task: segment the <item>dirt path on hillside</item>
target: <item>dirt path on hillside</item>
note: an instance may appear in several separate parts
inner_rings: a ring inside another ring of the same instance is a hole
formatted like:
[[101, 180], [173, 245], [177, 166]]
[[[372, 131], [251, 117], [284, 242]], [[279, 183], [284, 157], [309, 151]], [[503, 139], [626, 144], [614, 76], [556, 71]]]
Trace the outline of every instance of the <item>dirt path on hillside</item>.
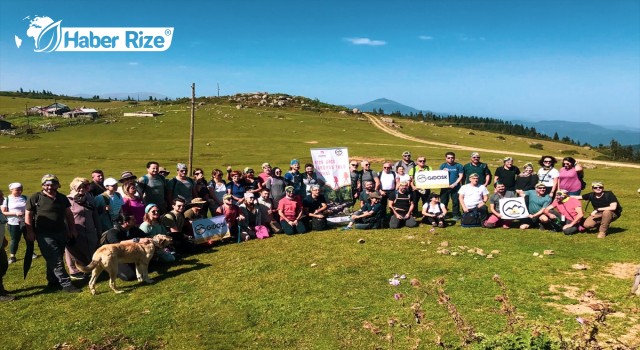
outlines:
[[[495, 153], [507, 155], [513, 155], [538, 158], [542, 156], [542, 154], [537, 154], [513, 152], [502, 150], [477, 148], [450, 144], [430, 141], [425, 140], [404, 134], [383, 122], [375, 116], [367, 113], [362, 114], [367, 117], [373, 125], [384, 132], [396, 137], [413, 142], [438, 146], [460, 150], [484, 152]], [[617, 162], [582, 159], [575, 159], [580, 162], [617, 167], [635, 168], [640, 169], [640, 164], [633, 164]], [[558, 158], [562, 159], [564, 157], [561, 156]]]

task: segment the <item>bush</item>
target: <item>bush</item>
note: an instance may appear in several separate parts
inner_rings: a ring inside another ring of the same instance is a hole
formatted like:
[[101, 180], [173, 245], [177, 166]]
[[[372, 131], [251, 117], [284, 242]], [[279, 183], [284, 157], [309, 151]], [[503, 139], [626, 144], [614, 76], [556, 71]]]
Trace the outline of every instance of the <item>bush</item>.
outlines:
[[575, 155], [580, 153], [576, 150], [569, 149], [571, 150], [564, 150], [560, 152], [561, 154], [566, 155]]
[[532, 143], [534, 144], [530, 144], [529, 147], [532, 148], [540, 150], [543, 150], [543, 145], [540, 143]]

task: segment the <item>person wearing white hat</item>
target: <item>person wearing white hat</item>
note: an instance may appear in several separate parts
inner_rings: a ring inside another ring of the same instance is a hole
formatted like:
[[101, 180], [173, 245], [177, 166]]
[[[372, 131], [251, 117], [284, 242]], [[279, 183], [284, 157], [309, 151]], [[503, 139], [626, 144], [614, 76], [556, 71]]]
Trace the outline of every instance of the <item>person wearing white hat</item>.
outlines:
[[118, 186], [118, 181], [114, 178], [111, 177], [104, 180], [104, 184], [107, 190], [103, 193], [95, 197], [96, 206], [98, 210], [100, 223], [101, 227], [99, 232], [103, 232], [114, 227], [114, 222], [122, 213], [122, 207], [124, 203], [124, 200], [121, 194], [117, 192]]
[[[9, 264], [14, 263], [17, 261], [16, 255], [21, 238], [26, 234], [26, 230], [24, 218], [27, 200], [27, 196], [23, 194], [23, 185], [17, 181], [9, 185], [10, 193], [5, 197], [1, 207], [2, 214], [7, 217], [7, 225], [11, 241], [9, 246], [10, 256], [8, 260]], [[26, 245], [32, 245], [35, 243], [26, 240]], [[33, 258], [37, 258], [37, 255], [33, 253]]]

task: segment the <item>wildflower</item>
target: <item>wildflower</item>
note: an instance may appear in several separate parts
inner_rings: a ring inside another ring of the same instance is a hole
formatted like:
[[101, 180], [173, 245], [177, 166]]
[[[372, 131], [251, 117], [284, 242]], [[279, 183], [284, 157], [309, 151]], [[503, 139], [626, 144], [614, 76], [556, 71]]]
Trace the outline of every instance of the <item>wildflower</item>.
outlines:
[[403, 294], [399, 293], [395, 293], [394, 295], [394, 299], [397, 300], [399, 300], [403, 298], [404, 296]]
[[398, 286], [400, 283], [400, 281], [398, 279], [394, 278], [390, 279], [389, 280], [389, 284], [394, 286]]
[[576, 321], [582, 325], [586, 324], [585, 323], [585, 319], [582, 318], [582, 317], [578, 317], [577, 316]]
[[406, 279], [406, 275], [404, 274], [403, 273], [400, 277], [400, 279]]

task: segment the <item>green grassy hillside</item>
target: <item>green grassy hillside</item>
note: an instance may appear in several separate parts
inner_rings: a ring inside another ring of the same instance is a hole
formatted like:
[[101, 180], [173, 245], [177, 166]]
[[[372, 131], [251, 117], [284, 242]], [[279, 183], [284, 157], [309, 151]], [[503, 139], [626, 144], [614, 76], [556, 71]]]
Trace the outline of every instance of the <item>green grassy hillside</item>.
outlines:
[[[444, 288], [463, 319], [490, 339], [498, 339], [508, 324], [494, 296], [502, 292], [492, 278], [496, 273], [505, 281], [510, 299], [522, 321], [515, 326], [521, 334], [562, 332], [567, 340], [582, 329], [576, 316], [592, 321], [595, 314], [585, 305], [606, 302], [617, 313], [608, 317], [597, 338], [604, 347], [612, 347], [616, 340], [630, 346], [640, 346], [638, 298], [629, 296], [632, 268], [640, 263], [638, 252], [640, 241], [633, 223], [638, 212], [637, 169], [599, 165], [586, 171], [586, 181], [601, 180], [614, 191], [625, 208], [622, 218], [614, 223], [611, 235], [602, 241], [590, 234], [567, 236], [537, 231], [470, 229], [453, 226], [431, 232], [429, 228], [351, 232], [325, 231], [290, 237], [281, 235], [262, 241], [218, 246], [151, 273], [156, 282], [150, 285], [118, 281], [127, 293], [116, 295], [109, 291], [106, 281], [98, 282], [98, 296], [91, 296], [85, 287], [80, 295], [42, 292], [46, 282], [43, 258], [36, 259], [27, 280], [22, 279], [21, 260], [10, 266], [4, 285], [20, 298], [0, 307], [5, 333], [0, 348], [29, 349], [74, 348], [88, 348], [96, 343], [103, 348], [230, 349], [331, 349], [412, 348], [420, 338], [419, 348], [435, 349], [438, 336], [449, 348], [460, 346], [460, 336], [446, 306], [438, 303], [434, 280], [445, 278]], [[175, 173], [175, 163], [188, 161], [189, 104], [131, 106], [121, 101], [86, 105], [107, 112], [107, 117], [91, 123], [69, 126], [67, 120], [56, 120], [62, 127], [53, 132], [0, 137], [3, 160], [0, 170], [0, 185], [5, 192], [9, 182], [22, 181], [28, 194], [38, 190], [41, 175], [51, 172], [59, 176], [65, 193], [73, 176], [89, 176], [92, 169], [101, 167], [107, 176], [118, 176], [124, 169], [142, 175], [146, 161], [156, 160]], [[286, 168], [292, 158], [310, 162], [309, 148], [346, 146], [351, 157], [371, 159], [377, 170], [383, 160], [397, 160], [404, 149], [426, 156], [431, 166], [442, 163], [447, 148], [413, 143], [380, 131], [362, 117], [319, 108], [304, 110], [297, 106], [278, 108], [255, 107], [236, 109], [237, 102], [220, 99], [197, 107], [194, 164], [208, 172], [214, 168], [251, 166], [257, 169], [263, 161]], [[400, 120], [401, 132], [427, 140], [481, 148], [538, 154], [549, 153], [559, 156], [570, 146], [543, 141], [543, 152], [528, 147], [529, 139], [477, 132]], [[42, 100], [31, 101], [0, 97], [0, 113], [19, 126], [25, 126], [24, 105], [44, 104]], [[148, 109], [165, 113], [154, 118], [122, 117], [122, 112]], [[418, 325], [410, 308], [415, 301], [422, 301], [423, 317]], [[497, 167], [502, 153], [482, 153], [483, 160]], [[467, 250], [473, 248], [495, 251], [493, 260]], [[598, 156], [592, 151], [574, 147], [581, 159]], [[407, 275], [394, 287], [388, 281], [394, 274]], [[452, 255], [438, 253], [445, 240]], [[414, 277], [422, 282], [422, 290], [409, 285]], [[459, 161], [468, 162], [469, 152], [458, 152]], [[571, 269], [575, 263], [587, 264], [587, 270]], [[31, 125], [49, 122], [32, 116]], [[533, 256], [554, 249], [555, 255]], [[515, 158], [519, 165], [530, 159]]]

